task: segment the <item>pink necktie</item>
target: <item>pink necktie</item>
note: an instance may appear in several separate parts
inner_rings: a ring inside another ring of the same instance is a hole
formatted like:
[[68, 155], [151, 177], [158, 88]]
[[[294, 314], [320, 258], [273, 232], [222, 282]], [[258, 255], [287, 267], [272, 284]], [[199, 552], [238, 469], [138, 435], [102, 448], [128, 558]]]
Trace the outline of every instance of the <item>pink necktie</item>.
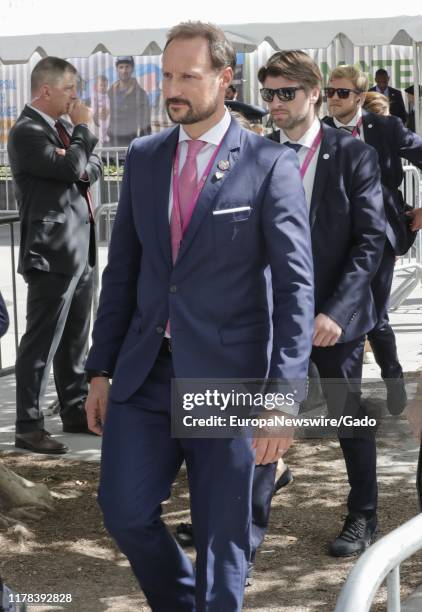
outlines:
[[181, 220], [181, 225], [173, 211], [175, 211], [174, 202], [170, 222], [172, 249], [173, 264], [176, 260], [182, 238], [189, 224], [196, 202], [194, 198], [197, 187], [198, 180], [197, 163], [197, 156], [201, 150], [207, 143], [200, 140], [187, 140], [187, 156], [184, 164], [179, 176], [178, 185], [179, 204]]

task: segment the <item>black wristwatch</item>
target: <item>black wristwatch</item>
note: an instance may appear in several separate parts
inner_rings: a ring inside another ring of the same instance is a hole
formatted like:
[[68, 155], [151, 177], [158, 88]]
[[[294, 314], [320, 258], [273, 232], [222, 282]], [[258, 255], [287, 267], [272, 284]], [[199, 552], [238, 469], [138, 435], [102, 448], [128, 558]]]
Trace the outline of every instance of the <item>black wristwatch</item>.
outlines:
[[111, 374], [109, 372], [105, 371], [90, 370], [86, 370], [86, 376], [88, 383], [89, 381], [90, 383], [93, 378], [98, 377], [111, 378]]

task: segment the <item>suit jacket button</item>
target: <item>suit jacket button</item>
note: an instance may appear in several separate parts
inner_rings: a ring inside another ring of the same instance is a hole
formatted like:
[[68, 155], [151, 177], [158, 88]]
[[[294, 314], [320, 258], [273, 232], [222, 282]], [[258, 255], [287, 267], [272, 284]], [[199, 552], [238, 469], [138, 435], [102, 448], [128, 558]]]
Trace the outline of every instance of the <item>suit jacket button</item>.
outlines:
[[171, 285], [170, 288], [170, 293], [176, 293], [177, 291], [177, 286], [175, 285]]
[[156, 329], [156, 333], [161, 335], [162, 334], [163, 334], [165, 330], [164, 331], [164, 327], [160, 326], [157, 326]]

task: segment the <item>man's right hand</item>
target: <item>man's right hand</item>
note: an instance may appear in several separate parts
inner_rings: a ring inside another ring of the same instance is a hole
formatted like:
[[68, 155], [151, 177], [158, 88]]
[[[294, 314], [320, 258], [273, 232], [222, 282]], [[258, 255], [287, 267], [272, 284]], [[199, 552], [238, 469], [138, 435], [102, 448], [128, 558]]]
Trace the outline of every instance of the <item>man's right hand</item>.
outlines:
[[103, 426], [105, 421], [107, 408], [110, 385], [108, 378], [99, 376], [91, 379], [90, 387], [85, 406], [88, 428], [98, 435], [102, 436]]
[[92, 120], [93, 116], [93, 112], [91, 108], [90, 108], [84, 104], [78, 99], [73, 106], [73, 107], [69, 112], [69, 116], [72, 122], [75, 126], [81, 124], [89, 124]]

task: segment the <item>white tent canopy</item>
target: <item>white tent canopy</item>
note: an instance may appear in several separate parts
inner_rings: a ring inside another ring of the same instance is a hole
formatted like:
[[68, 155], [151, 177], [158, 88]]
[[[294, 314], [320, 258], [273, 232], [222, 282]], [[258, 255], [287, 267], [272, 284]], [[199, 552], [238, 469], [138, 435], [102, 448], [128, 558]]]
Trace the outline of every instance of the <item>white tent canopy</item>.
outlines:
[[[228, 37], [235, 45], [238, 51], [250, 52], [256, 49], [264, 40], [276, 49], [303, 48], [326, 48], [338, 35], [344, 35], [354, 46], [373, 45], [410, 45], [422, 42], [422, 16], [403, 16], [398, 17], [326, 21], [321, 22], [271, 23], [254, 23], [222, 26]], [[0, 60], [4, 63], [13, 63], [26, 62], [36, 51], [43, 56], [52, 55], [63, 57], [87, 57], [98, 51], [108, 52], [113, 55], [147, 55], [160, 54], [165, 43], [167, 28], [158, 29], [130, 29], [126, 30], [36, 34], [19, 36], [1, 36], [0, 41]]]

